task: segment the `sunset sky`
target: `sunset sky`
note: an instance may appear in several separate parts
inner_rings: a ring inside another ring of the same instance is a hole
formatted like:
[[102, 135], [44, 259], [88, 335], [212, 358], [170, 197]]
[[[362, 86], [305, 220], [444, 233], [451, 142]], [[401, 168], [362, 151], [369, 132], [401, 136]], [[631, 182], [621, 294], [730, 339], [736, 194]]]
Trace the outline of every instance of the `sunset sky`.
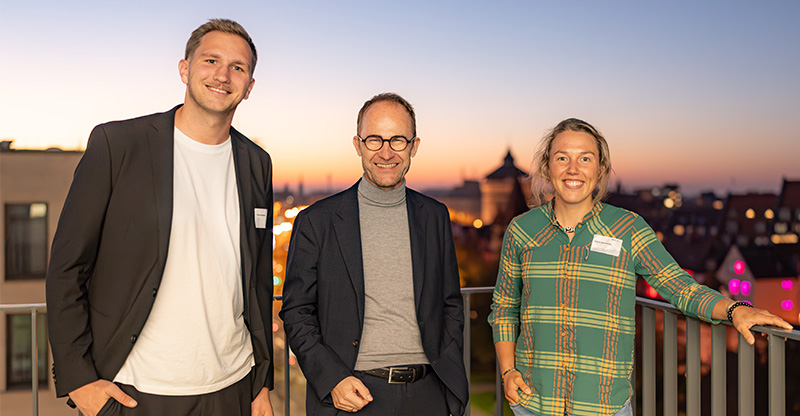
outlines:
[[240, 106], [233, 124], [273, 155], [275, 188], [295, 187], [302, 177], [306, 188], [322, 187], [329, 177], [335, 189], [346, 187], [360, 176], [360, 162], [351, 144], [358, 109], [371, 95], [388, 90], [402, 94], [416, 107], [421, 145], [408, 177], [409, 186], [421, 189], [460, 184], [463, 179], [480, 179], [500, 164], [509, 147], [519, 166], [527, 170], [536, 144], [546, 130], [567, 117], [579, 117], [595, 125], [609, 140], [615, 177], [626, 189], [678, 182], [687, 193], [705, 190], [743, 192], [753, 190], [777, 192], [782, 178], [800, 179], [800, 1], [762, 1], [645, 2], [635, 1], [260, 1], [256, 2], [80, 1], [0, 0], [0, 77], [4, 82], [0, 111], [0, 139], [14, 141], [13, 148], [83, 148], [94, 124], [167, 110], [183, 101], [184, 87], [176, 70], [190, 32], [211, 17], [227, 17], [244, 24], [260, 52], [252, 97]]

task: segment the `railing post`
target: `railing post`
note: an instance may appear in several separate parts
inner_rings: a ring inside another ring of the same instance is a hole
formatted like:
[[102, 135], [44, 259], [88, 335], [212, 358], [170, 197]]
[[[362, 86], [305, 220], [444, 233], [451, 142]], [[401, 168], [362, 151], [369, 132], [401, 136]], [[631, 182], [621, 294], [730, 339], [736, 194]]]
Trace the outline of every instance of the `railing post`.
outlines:
[[742, 335], [738, 333], [738, 396], [739, 416], [754, 416], [754, 347], [746, 342]]
[[769, 412], [770, 416], [785, 416], [785, 373], [786, 369], [785, 364], [785, 339], [775, 334], [769, 334]]
[[677, 317], [675, 313], [665, 310], [663, 313], [663, 321], [664, 325], [663, 332], [663, 390], [664, 416], [677, 416]]
[[726, 345], [727, 341], [726, 337], [727, 329], [725, 325], [720, 324], [711, 326], [712, 337], [711, 390], [711, 416], [726, 416], [726, 387], [727, 383], [726, 376], [727, 354]]
[[687, 416], [700, 416], [701, 410], [701, 370], [700, 347], [700, 322], [696, 319], [686, 318], [686, 327], [687, 341], [686, 346], [687, 350], [686, 359], [686, 376], [687, 380], [686, 387], [686, 412]]
[[[470, 293], [461, 294], [463, 298], [464, 324], [463, 334], [464, 338], [463, 358], [467, 377], [468, 388], [468, 392], [470, 392], [471, 384], [470, 378], [471, 370], [471, 318], [470, 314], [471, 306], [471, 298]], [[471, 412], [468, 404], [465, 410], [465, 416], [470, 416]]]
[[495, 412], [495, 416], [503, 416], [503, 407], [505, 402], [505, 398], [504, 393], [501, 376], [501, 371], [499, 363], [499, 360], [496, 360], [496, 380], [501, 381], [495, 383], [496, 405]]
[[31, 309], [31, 340], [32, 344], [31, 348], [32, 366], [32, 412], [33, 416], [38, 416], [38, 332], [38, 309]]
[[656, 374], [655, 365], [656, 357], [655, 334], [655, 310], [651, 307], [642, 305], [642, 393], [642, 411], [644, 416], [656, 416]]
[[284, 330], [284, 363], [285, 371], [284, 380], [286, 388], [285, 397], [285, 415], [288, 416], [290, 415], [290, 401], [291, 403], [290, 392], [291, 390], [290, 385], [291, 381], [290, 376], [290, 365], [289, 358], [290, 356], [289, 351], [290, 349], [288, 341]]

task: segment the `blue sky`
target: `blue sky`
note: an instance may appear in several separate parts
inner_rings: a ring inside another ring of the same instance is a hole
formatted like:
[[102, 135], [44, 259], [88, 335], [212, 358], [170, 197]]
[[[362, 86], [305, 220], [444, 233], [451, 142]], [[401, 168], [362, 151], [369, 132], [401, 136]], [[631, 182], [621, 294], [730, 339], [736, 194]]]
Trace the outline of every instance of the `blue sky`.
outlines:
[[458, 184], [463, 179], [478, 179], [497, 167], [509, 147], [521, 168], [526, 168], [542, 133], [566, 117], [579, 117], [597, 126], [608, 138], [616, 177], [627, 189], [678, 181], [687, 192], [709, 189], [717, 191], [777, 190], [783, 176], [800, 180], [800, 134], [795, 126], [800, 110], [800, 3], [792, 1], [635, 2], [631, 1], [430, 1], [384, 2], [376, 1], [218, 2], [0, 1], [0, 76], [7, 82], [0, 103], [0, 138], [14, 140], [14, 148], [82, 148], [94, 124], [166, 110], [182, 101], [184, 88], [176, 69], [190, 31], [211, 17], [228, 17], [244, 24], [260, 50], [254, 92], [240, 107], [233, 125], [268, 150], [275, 162], [275, 186], [295, 185], [301, 177], [308, 187], [331, 180], [337, 188], [348, 185], [360, 176], [360, 164], [351, 144], [358, 108], [377, 92], [394, 91], [406, 96], [417, 109], [421, 146], [409, 175], [409, 185], [419, 188]]

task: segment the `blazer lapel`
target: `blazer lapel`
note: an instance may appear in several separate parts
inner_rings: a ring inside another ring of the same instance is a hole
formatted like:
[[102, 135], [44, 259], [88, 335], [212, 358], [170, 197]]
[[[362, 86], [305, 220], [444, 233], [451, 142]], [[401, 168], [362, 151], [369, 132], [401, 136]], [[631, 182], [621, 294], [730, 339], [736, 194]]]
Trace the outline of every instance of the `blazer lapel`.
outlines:
[[179, 107], [175, 107], [171, 111], [164, 113], [153, 122], [147, 138], [150, 152], [152, 166], [154, 194], [158, 220], [158, 250], [161, 262], [165, 262], [169, 243], [173, 205], [174, 125], [175, 110]]
[[407, 189], [406, 194], [406, 198], [408, 214], [412, 263], [414, 290], [416, 307], [418, 313], [424, 282], [424, 266], [426, 249], [425, 226], [427, 222], [427, 212], [422, 209], [424, 202], [421, 198], [417, 198], [416, 194]]
[[342, 255], [358, 301], [358, 311], [360, 322], [363, 322], [365, 304], [362, 252], [360, 233], [357, 192], [358, 182], [342, 194], [340, 204], [336, 212], [338, 218], [334, 219], [333, 225], [338, 245]]

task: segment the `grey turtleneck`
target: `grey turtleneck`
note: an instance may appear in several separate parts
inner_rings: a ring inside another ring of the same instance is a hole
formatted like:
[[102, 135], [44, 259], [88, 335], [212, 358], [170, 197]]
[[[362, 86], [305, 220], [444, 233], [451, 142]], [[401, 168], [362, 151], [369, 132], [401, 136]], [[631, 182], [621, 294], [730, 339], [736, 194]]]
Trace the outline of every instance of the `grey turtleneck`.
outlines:
[[365, 293], [365, 307], [364, 326], [355, 369], [361, 371], [388, 366], [422, 364], [429, 364], [423, 350], [415, 309], [410, 238], [405, 183], [393, 190], [382, 190], [363, 177], [358, 188], [358, 199]]

